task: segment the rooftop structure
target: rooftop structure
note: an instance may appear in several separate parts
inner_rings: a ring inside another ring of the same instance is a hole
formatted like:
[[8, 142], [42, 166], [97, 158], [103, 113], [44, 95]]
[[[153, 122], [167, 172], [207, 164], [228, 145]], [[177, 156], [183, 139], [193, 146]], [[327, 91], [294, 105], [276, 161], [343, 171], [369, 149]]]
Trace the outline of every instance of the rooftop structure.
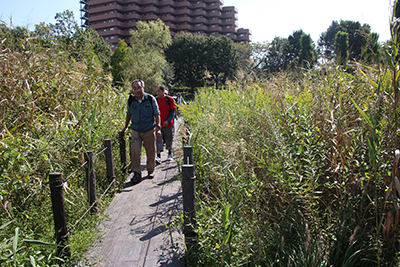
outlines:
[[146, 21], [155, 20], [159, 18], [169, 27], [172, 35], [182, 31], [217, 37], [222, 36], [226, 36], [235, 42], [242, 43], [246, 43], [250, 42], [250, 33], [249, 29], [237, 28], [237, 9], [233, 6], [223, 6], [223, 0], [119, 0], [115, 1], [105, 0], [80, 0], [81, 22], [82, 27], [90, 27], [95, 29], [113, 49], [117, 46], [119, 39], [123, 39], [126, 43], [130, 43], [130, 30], [136, 30], [137, 22], [141, 20]]

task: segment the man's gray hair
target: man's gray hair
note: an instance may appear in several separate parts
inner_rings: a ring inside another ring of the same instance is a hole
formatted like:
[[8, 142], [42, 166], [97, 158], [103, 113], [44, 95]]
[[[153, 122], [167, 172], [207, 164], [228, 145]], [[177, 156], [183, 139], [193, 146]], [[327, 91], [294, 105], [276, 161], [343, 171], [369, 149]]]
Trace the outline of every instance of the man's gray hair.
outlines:
[[143, 88], [145, 86], [144, 81], [140, 79], [137, 79], [132, 82], [132, 87], [134, 83], [138, 82], [140, 87]]

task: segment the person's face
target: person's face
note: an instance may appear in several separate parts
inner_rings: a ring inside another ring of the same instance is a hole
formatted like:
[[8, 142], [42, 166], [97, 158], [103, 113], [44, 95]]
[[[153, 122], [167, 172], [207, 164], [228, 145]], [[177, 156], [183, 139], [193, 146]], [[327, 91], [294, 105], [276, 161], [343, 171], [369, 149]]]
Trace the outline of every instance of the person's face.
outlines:
[[140, 82], [135, 82], [132, 86], [133, 92], [138, 99], [141, 99], [143, 96], [144, 91], [144, 87], [141, 87], [139, 83]]
[[165, 93], [164, 90], [160, 89], [161, 88], [157, 86], [156, 89], [156, 93], [159, 98], [164, 98], [165, 97]]

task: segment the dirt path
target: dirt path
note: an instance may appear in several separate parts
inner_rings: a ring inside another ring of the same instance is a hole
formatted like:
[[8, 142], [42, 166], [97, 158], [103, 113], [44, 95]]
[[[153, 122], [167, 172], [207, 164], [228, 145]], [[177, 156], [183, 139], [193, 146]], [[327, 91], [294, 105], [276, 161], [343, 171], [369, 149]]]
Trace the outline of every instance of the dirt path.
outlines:
[[[174, 221], [176, 216], [182, 209], [181, 183], [177, 176], [178, 172], [176, 160], [167, 161], [167, 153], [165, 150], [162, 154], [162, 164], [156, 167], [153, 179], [143, 178], [139, 184], [131, 185], [128, 178], [122, 191], [115, 196], [112, 202], [105, 212], [108, 218], [100, 224], [99, 229], [104, 235], [91, 250], [91, 254], [86, 257], [91, 266], [124, 267], [153, 267], [157, 266], [180, 267], [184, 266], [182, 258], [184, 254], [183, 235], [179, 226]], [[142, 169], [145, 169], [145, 156], [142, 160]], [[143, 170], [142, 175], [147, 175], [147, 171]], [[180, 141], [178, 137], [176, 143]]]

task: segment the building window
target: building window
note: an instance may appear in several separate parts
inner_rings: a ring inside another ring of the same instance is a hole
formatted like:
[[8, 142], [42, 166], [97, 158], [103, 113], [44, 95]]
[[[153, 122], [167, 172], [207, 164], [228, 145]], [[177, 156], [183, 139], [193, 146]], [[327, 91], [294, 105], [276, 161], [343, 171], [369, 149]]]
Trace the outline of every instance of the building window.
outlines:
[[116, 37], [112, 36], [111, 35], [110, 39], [114, 39]]
[[116, 28], [110, 28], [110, 31], [112, 31]]

